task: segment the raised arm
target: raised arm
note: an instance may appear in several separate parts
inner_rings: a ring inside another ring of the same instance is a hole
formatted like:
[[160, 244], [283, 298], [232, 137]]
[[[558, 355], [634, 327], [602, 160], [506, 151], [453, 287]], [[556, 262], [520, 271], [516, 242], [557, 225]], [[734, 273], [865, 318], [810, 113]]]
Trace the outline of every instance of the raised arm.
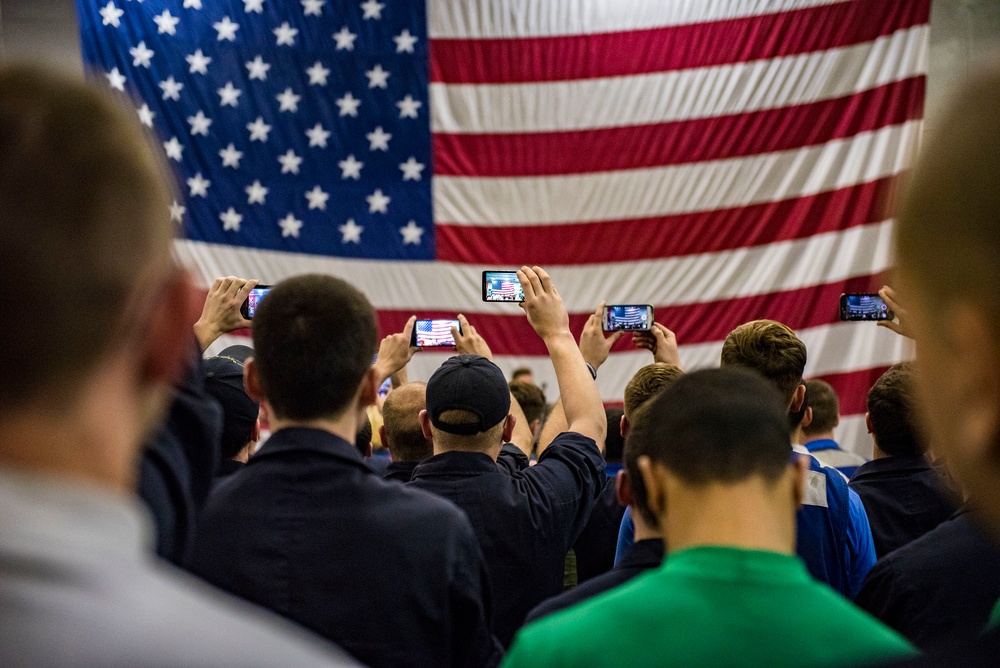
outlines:
[[222, 335], [238, 329], [251, 327], [251, 322], [241, 316], [240, 307], [251, 291], [258, 284], [258, 280], [249, 280], [230, 276], [216, 279], [207, 294], [202, 314], [193, 327], [202, 353]]
[[419, 348], [410, 345], [411, 336], [416, 317], [411, 315], [402, 332], [390, 335], [384, 338], [380, 344], [375, 365], [378, 376], [377, 382], [380, 386], [386, 379], [403, 370]]
[[548, 274], [539, 267], [530, 268], [525, 266], [518, 271], [518, 277], [524, 290], [525, 300], [522, 305], [527, 314], [529, 322], [546, 345], [555, 371], [568, 430], [594, 439], [603, 452], [606, 424], [602, 402], [595, 383], [569, 327], [568, 313]]

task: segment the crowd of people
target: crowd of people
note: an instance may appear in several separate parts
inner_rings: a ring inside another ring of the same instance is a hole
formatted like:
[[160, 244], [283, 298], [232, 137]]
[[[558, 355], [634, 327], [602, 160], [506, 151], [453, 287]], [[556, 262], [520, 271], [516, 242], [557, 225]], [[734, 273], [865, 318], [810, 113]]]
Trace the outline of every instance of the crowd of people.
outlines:
[[[170, 171], [134, 117], [97, 89], [35, 68], [0, 69], [0, 263], [7, 325], [0, 337], [0, 666], [176, 665], [345, 666], [727, 666], [998, 665], [1000, 656], [1000, 535], [1000, 68], [983, 71], [963, 89], [936, 139], [925, 147], [899, 208], [895, 290], [882, 289], [899, 320], [883, 325], [917, 341], [917, 360], [891, 366], [868, 391], [866, 420], [874, 455], [870, 462], [835, 440], [841, 411], [832, 386], [804, 376], [809, 351], [792, 329], [771, 319], [753, 320], [730, 332], [716, 369], [684, 370], [674, 333], [663, 322], [627, 336], [651, 357], [626, 385], [622, 408], [606, 408], [594, 381], [622, 333], [603, 333], [600, 304], [577, 335], [552, 276], [538, 266], [518, 269], [525, 316], [547, 350], [559, 388], [551, 405], [526, 368], [507, 378], [494, 362], [487, 333], [461, 315], [454, 353], [424, 383], [408, 380], [412, 326], [381, 338], [363, 286], [316, 273], [281, 280], [247, 322], [239, 311], [256, 280], [219, 278], [204, 296], [172, 256]], [[204, 353], [222, 334], [249, 326], [253, 340], [204, 359]]]

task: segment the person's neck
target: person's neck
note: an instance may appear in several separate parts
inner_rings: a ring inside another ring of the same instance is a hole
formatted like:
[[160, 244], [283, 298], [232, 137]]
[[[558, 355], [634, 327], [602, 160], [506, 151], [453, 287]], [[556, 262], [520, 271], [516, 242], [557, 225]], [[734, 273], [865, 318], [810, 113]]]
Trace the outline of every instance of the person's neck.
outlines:
[[877, 460], [886, 458], [890, 457], [890, 455], [881, 450], [876, 442], [874, 442], [873, 449], [873, 460]]
[[288, 419], [275, 415], [272, 409], [268, 405], [267, 410], [271, 418], [269, 423], [272, 435], [283, 429], [294, 428], [304, 428], [321, 430], [336, 436], [354, 445], [356, 439], [358, 420], [356, 410], [347, 410], [338, 416], [326, 418], [319, 418], [307, 420], [300, 420]]
[[433, 454], [437, 455], [449, 452], [463, 452], [482, 453], [488, 455], [495, 461], [498, 459], [503, 444], [499, 443], [492, 447], [484, 449], [477, 447], [463, 447], [460, 442], [449, 443], [444, 445], [436, 438], [433, 444]]
[[790, 554], [795, 552], [795, 514], [792, 501], [794, 495], [783, 480], [772, 485], [760, 478], [756, 477], [733, 485], [713, 484], [695, 487], [687, 486], [668, 495], [665, 512], [660, 523], [670, 551], [699, 546], [725, 546]]
[[649, 539], [663, 539], [663, 536], [659, 529], [653, 526], [645, 520], [641, 513], [636, 507], [632, 506], [631, 511], [631, 515], [634, 527], [634, 539], [636, 542]]
[[826, 440], [835, 441], [833, 431], [828, 431], [826, 432], [807, 434], [803, 432], [802, 437], [803, 444], [819, 440]]

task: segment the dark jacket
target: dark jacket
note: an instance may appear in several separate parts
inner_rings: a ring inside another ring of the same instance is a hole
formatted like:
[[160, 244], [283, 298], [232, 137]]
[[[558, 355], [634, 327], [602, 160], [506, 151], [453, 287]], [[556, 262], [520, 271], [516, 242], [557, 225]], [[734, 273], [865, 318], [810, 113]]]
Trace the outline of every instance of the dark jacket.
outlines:
[[922, 456], [909, 457], [890, 457], [873, 460], [861, 466], [848, 484], [860, 497], [865, 507], [871, 527], [876, 553], [879, 558], [927, 533], [952, 516], [957, 508], [948, 495], [940, 473]]
[[544, 451], [536, 465], [520, 470], [515, 466], [498, 465], [485, 453], [452, 451], [440, 454], [422, 462], [416, 469], [409, 486], [433, 492], [452, 501], [465, 511], [471, 521], [488, 564], [496, 600], [496, 635], [506, 647], [534, 605], [563, 591], [563, 569], [566, 553], [582, 531], [604, 481], [604, 461], [594, 441], [579, 434], [568, 432], [559, 435]]
[[381, 475], [386, 480], [393, 480], [405, 483], [411, 479], [413, 471], [419, 463], [418, 461], [400, 461], [402, 462], [391, 461]]
[[963, 509], [954, 517], [918, 539], [896, 550], [880, 560], [872, 570], [855, 600], [856, 604], [899, 632], [920, 648], [925, 649], [939, 642], [956, 637], [972, 638], [984, 628], [994, 605], [1000, 597], [1000, 551], [973, 522], [973, 514]]
[[528, 615], [525, 623], [528, 624], [548, 615], [570, 607], [624, 584], [642, 573], [661, 565], [664, 555], [664, 542], [660, 539], [646, 539], [634, 543], [627, 551], [619, 564], [612, 570], [563, 593], [547, 600], [534, 608]]
[[577, 579], [581, 584], [593, 578], [609, 572], [614, 566], [618, 535], [625, 509], [618, 501], [616, 491], [615, 478], [608, 477], [591, 513], [590, 517], [584, 529], [573, 546], [576, 557]]
[[483, 557], [468, 520], [460, 510], [435, 496], [382, 479], [364, 463], [354, 445], [325, 431], [287, 427], [275, 433], [239, 474], [220, 483], [208, 501], [195, 544], [192, 569], [213, 584], [292, 619], [334, 641], [369, 666], [488, 666], [498, 663], [502, 650], [491, 633], [490, 587]]

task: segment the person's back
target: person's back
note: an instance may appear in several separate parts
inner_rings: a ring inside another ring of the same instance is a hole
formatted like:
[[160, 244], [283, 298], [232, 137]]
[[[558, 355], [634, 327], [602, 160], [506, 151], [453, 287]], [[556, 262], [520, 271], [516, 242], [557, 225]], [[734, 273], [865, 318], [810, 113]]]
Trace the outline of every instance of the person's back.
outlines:
[[499, 660], [500, 648], [492, 634], [488, 578], [477, 541], [467, 518], [452, 505], [432, 495], [384, 480], [365, 464], [353, 441], [366, 406], [373, 403], [382, 380], [410, 357], [409, 331], [386, 337], [374, 368], [370, 356], [377, 340], [374, 312], [364, 295], [345, 282], [328, 276], [309, 275], [288, 279], [273, 288], [254, 316], [253, 331], [255, 356], [246, 363], [246, 389], [267, 408], [273, 434], [242, 471], [214, 489], [201, 520], [193, 552], [192, 569], [213, 584], [284, 615], [338, 643], [363, 662], [371, 666], [489, 665]]
[[664, 565], [616, 589], [526, 627], [517, 635], [504, 666], [657, 666], [665, 664], [699, 666], [832, 666], [856, 664], [914, 652], [905, 640], [814, 579], [794, 554], [796, 506], [804, 495], [804, 461], [791, 458], [784, 401], [763, 379], [746, 370], [721, 369], [695, 372], [679, 380], [648, 406], [631, 428], [629, 442], [644, 451], [638, 462], [651, 511], [656, 513], [669, 546]]
[[926, 459], [924, 445], [917, 433], [915, 409], [912, 386], [912, 364], [900, 363], [888, 369], [868, 391], [866, 420], [874, 441], [875, 459], [860, 467], [849, 485], [862, 498], [871, 526], [876, 552], [880, 558], [927, 533], [951, 517], [955, 511], [957, 495], [947, 489], [943, 474]]
[[495, 462], [503, 443], [509, 440], [516, 423], [510, 412], [510, 392], [500, 369], [481, 356], [465, 355], [451, 358], [428, 380], [426, 410], [421, 417], [426, 436], [434, 438], [435, 456], [418, 465], [409, 486], [433, 492], [454, 502], [469, 516], [487, 560], [496, 601], [496, 635], [506, 645], [533, 606], [562, 590], [564, 557], [582, 529], [603, 483], [603, 459], [598, 444], [602, 444], [606, 427], [602, 402], [569, 329], [565, 307], [543, 270], [524, 268], [521, 273], [528, 319], [546, 343], [555, 368], [569, 429], [554, 440], [544, 451], [535, 466], [519, 470], [498, 467]]
[[832, 386], [821, 379], [810, 379], [805, 382], [809, 399], [808, 406], [809, 416], [807, 422], [803, 423], [801, 430], [803, 436], [801, 444], [824, 466], [835, 468], [850, 480], [859, 466], [869, 461], [860, 455], [842, 448], [834, 438], [834, 430], [839, 424], [840, 417], [839, 406], [839, 398]]
[[191, 665], [354, 665], [347, 657], [318, 638], [262, 610], [218, 592], [154, 557], [151, 519], [135, 495], [142, 442], [163, 418], [173, 383], [186, 373], [199, 301], [188, 274], [172, 262], [169, 171], [130, 111], [82, 84], [38, 69], [0, 69], [0, 277], [5, 287], [4, 314], [11, 326], [0, 328], [0, 612], [0, 666]]

